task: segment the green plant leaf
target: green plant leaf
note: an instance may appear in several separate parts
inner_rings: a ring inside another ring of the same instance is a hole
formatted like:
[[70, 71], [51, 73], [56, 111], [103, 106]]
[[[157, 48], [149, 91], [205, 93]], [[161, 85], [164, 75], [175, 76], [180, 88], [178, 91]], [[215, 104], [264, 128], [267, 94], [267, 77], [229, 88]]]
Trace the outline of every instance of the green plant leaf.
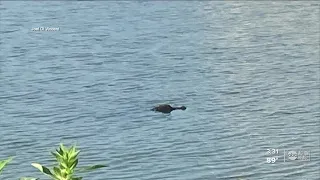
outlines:
[[80, 177], [74, 177], [76, 178], [72, 178], [72, 180], [82, 180], [84, 178]]
[[0, 161], [0, 175], [2, 171], [7, 164], [11, 162], [14, 157], [9, 157], [8, 159]]
[[56, 176], [57, 178], [57, 176], [61, 176], [62, 174], [61, 175], [61, 171], [58, 167], [54, 167], [53, 169], [55, 177]]
[[105, 165], [95, 165], [91, 166], [88, 166], [82, 167], [77, 170], [76, 171], [80, 173], [84, 172], [88, 172], [98, 169], [103, 168], [108, 166]]
[[70, 167], [71, 169], [75, 169], [78, 163], [78, 159], [76, 159], [72, 164]]
[[57, 161], [61, 161], [62, 157], [58, 152], [51, 152], [51, 154], [55, 157]]
[[75, 149], [75, 147], [71, 147], [74, 148], [70, 153], [70, 159], [76, 159], [80, 152], [79, 150]]
[[41, 164], [36, 163], [32, 163], [31, 165], [38, 169], [43, 173], [51, 177], [54, 177], [50, 170], [46, 167], [41, 165]]
[[[59, 147], [56, 151], [50, 153], [55, 157], [57, 163], [50, 172], [48, 168], [37, 163], [30, 164], [39, 170], [46, 175], [50, 176], [52, 179], [57, 180], [81, 180], [84, 178], [80, 177], [74, 177], [76, 171], [77, 172], [88, 172], [108, 166], [104, 165], [100, 165], [86, 166], [78, 169], [77, 166], [79, 161], [78, 160], [78, 156], [80, 152], [76, 147], [77, 146], [66, 147], [61, 143]], [[22, 180], [39, 180], [35, 178], [26, 178], [24, 179], [19, 179]]]
[[70, 150], [69, 148], [69, 153], [72, 157], [75, 151], [76, 151], [76, 147], [75, 146], [71, 146]]
[[60, 144], [60, 150], [65, 153], [66, 152], [68, 152], [67, 148], [61, 143]]
[[76, 150], [74, 154], [74, 158], [77, 158], [78, 154], [79, 156], [80, 150]]
[[64, 162], [60, 162], [59, 166], [60, 164], [60, 168], [61, 167], [65, 169], [69, 168], [68, 167], [66, 163]]

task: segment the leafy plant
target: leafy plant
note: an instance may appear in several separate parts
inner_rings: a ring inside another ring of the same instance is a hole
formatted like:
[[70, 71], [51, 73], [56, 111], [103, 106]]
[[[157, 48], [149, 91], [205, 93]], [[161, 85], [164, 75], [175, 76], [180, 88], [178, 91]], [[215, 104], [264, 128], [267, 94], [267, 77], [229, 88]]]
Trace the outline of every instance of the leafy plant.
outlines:
[[[61, 143], [59, 149], [56, 150], [56, 152], [51, 152], [51, 153], [55, 158], [57, 162], [58, 165], [52, 168], [52, 170], [38, 163], [32, 163], [31, 165], [38, 169], [39, 170], [46, 175], [50, 177], [54, 180], [80, 180], [83, 178], [81, 177], [76, 177], [75, 174], [78, 173], [85, 172], [89, 172], [100, 168], [107, 167], [104, 165], [100, 165], [88, 166], [80, 168], [77, 168], [78, 162], [78, 156], [80, 152], [75, 146], [71, 146], [70, 148], [67, 148], [62, 144]], [[36, 180], [36, 178], [22, 178], [19, 180]]]
[[0, 163], [0, 175], [2, 171], [6, 165], [12, 161], [13, 157], [9, 157], [9, 158], [5, 160], [1, 160]]

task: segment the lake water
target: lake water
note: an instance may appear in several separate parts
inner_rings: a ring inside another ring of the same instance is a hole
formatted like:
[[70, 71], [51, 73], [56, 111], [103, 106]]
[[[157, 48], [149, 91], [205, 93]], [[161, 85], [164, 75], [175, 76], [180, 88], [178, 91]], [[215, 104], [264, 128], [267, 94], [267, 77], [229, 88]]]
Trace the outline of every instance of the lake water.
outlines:
[[[24, 176], [44, 177], [29, 164], [35, 161], [47, 165], [52, 163], [49, 152], [55, 149], [61, 141], [69, 145], [76, 142], [81, 150], [79, 166], [93, 164], [109, 164], [107, 168], [85, 175], [85, 179], [96, 180], [115, 179], [124, 180], [157, 180], [161, 179], [176, 180], [227, 180], [231, 179], [276, 180], [318, 180], [320, 176], [320, 121], [320, 90], [319, 29], [320, 25], [319, 2], [249, 2], [195, 1], [97, 2], [30, 2], [1, 1], [0, 12], [0, 160], [10, 156], [17, 156], [4, 171], [1, 178], [11, 180]], [[162, 103], [187, 106], [187, 111], [175, 111], [168, 115], [149, 111], [153, 106]], [[305, 150], [311, 153], [311, 161], [291, 160], [284, 162], [283, 152]], [[267, 148], [277, 148], [280, 154], [271, 155], [267, 154]], [[267, 157], [278, 157], [275, 163], [267, 163]], [[50, 31], [42, 31], [41, 27], [57, 28]]]

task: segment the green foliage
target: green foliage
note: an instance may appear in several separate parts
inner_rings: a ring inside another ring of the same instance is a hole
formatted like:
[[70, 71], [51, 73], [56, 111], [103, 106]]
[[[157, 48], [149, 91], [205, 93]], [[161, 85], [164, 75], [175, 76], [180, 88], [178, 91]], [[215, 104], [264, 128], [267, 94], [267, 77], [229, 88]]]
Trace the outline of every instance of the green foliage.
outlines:
[[13, 157], [9, 157], [9, 158], [5, 160], [1, 160], [0, 163], [0, 175], [2, 171], [6, 165], [12, 161]]
[[[85, 172], [89, 172], [100, 168], [107, 167], [104, 165], [99, 165], [89, 166], [81, 168], [76, 169], [78, 164], [78, 156], [80, 152], [75, 146], [71, 146], [70, 148], [67, 148], [62, 144], [61, 143], [59, 149], [56, 150], [56, 152], [51, 152], [51, 153], [55, 158], [57, 162], [57, 166], [54, 166], [51, 170], [48, 168], [38, 163], [32, 163], [31, 165], [38, 169], [39, 170], [44, 174], [50, 177], [54, 180], [80, 180], [83, 178], [81, 177], [76, 177], [75, 174], [77, 171], [78, 173]], [[36, 178], [22, 178], [19, 180], [36, 180]]]

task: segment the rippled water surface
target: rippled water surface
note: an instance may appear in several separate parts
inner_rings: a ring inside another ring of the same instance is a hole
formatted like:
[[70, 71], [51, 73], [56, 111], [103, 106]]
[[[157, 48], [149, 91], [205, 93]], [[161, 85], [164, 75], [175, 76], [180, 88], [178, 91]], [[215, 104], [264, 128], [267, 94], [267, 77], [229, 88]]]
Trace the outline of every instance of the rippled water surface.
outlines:
[[[320, 178], [319, 139], [320, 133], [319, 114], [319, 32], [319, 2], [228, 2], [216, 1], [194, 2], [168, 1], [146, 2], [30, 2], [2, 2], [0, 9], [0, 159], [15, 155], [15, 159], [4, 171], [1, 178], [13, 180], [23, 176], [42, 176], [29, 164], [34, 161], [46, 164], [51, 164], [49, 151], [53, 150], [61, 141], [68, 144], [76, 142], [82, 151], [80, 165], [108, 163], [109, 167], [86, 175], [85, 179], [96, 180], [115, 179], [124, 180], [134, 179], [143, 180], [161, 179], [178, 180], [252, 179], [267, 180], [315, 180]], [[311, 150], [311, 161], [283, 161], [283, 150]], [[149, 109], [160, 102], [187, 106], [187, 111], [175, 111], [168, 115], [153, 112]], [[268, 148], [279, 148], [279, 158], [273, 165], [266, 162]], [[60, 28], [60, 31], [31, 31], [38, 27]]]

